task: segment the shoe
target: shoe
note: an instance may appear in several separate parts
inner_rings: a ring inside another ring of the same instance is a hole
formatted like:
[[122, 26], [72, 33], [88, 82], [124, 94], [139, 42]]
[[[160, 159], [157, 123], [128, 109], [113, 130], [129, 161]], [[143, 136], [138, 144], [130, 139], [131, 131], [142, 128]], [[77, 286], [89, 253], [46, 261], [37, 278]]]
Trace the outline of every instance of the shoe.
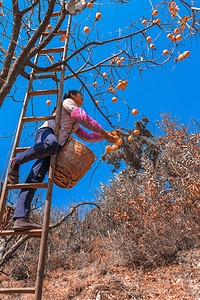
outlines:
[[17, 157], [13, 158], [8, 168], [8, 182], [14, 184], [20, 183], [19, 182], [19, 166], [16, 162], [16, 158]]
[[35, 229], [42, 229], [42, 226], [35, 223], [31, 221], [27, 218], [17, 218], [14, 223], [13, 229], [17, 231], [21, 231]]

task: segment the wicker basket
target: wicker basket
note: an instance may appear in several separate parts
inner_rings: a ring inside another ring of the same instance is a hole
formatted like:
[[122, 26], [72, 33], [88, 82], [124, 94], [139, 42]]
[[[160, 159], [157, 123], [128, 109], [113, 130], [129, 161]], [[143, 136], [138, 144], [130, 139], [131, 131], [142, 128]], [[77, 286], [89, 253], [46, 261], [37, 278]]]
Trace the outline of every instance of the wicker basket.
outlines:
[[63, 148], [60, 152], [57, 157], [56, 166], [54, 177], [54, 183], [58, 186], [62, 188], [66, 188], [71, 189], [84, 175], [90, 168], [95, 159], [94, 153], [86, 146], [77, 140], [71, 139]]

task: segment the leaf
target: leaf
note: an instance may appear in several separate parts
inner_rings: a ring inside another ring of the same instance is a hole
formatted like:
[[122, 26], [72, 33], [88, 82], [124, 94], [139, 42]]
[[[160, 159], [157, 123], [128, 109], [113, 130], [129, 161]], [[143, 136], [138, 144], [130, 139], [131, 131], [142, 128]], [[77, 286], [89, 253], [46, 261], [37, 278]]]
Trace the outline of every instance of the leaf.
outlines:
[[185, 25], [188, 19], [189, 21], [190, 17], [188, 16], [184, 16], [181, 20], [181, 24], [182, 22], [181, 27], [181, 33], [182, 35], [185, 28]]

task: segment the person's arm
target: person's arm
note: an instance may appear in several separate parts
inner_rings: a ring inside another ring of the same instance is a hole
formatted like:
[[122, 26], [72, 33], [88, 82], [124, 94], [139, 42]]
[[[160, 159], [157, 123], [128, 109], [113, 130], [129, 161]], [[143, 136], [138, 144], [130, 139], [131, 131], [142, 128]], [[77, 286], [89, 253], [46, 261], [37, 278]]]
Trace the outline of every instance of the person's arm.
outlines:
[[103, 140], [104, 140], [104, 137], [103, 136], [99, 134], [94, 132], [90, 133], [89, 133], [85, 130], [83, 128], [79, 127], [75, 133], [77, 137], [84, 141], [89, 142], [99, 142]]
[[108, 132], [102, 129], [102, 127], [98, 122], [94, 120], [90, 117], [87, 114], [84, 110], [80, 108], [75, 108], [71, 113], [71, 117], [80, 124], [84, 127], [96, 133], [98, 133], [105, 139], [110, 143], [115, 143], [116, 141], [116, 139], [112, 133], [113, 132]]

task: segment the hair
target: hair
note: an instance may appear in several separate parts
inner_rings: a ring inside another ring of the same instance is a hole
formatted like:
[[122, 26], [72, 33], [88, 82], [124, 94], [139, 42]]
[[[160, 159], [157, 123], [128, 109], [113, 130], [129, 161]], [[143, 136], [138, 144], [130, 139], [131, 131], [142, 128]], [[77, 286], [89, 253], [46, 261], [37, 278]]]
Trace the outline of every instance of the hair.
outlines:
[[71, 97], [71, 94], [76, 95], [81, 92], [77, 90], [70, 90], [64, 94], [63, 99], [66, 99]]
[[[66, 92], [63, 97], [63, 100], [71, 97], [71, 94], [76, 95], [81, 92], [77, 90], [70, 90]], [[53, 116], [53, 114], [56, 110], [56, 107], [54, 107], [51, 113]]]

